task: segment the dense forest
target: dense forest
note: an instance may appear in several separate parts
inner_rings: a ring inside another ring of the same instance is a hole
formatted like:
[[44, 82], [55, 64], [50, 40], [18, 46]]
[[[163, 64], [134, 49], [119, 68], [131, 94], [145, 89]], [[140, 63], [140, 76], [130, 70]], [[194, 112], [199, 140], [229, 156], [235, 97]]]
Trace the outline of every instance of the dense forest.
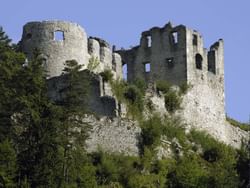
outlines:
[[[245, 187], [249, 186], [250, 166], [249, 148], [244, 144], [240, 151], [218, 142], [204, 132], [192, 130], [187, 133], [180, 120], [170, 116], [163, 119], [156, 115], [146, 120], [142, 118], [137, 119], [142, 130], [139, 156], [126, 156], [119, 154], [106, 153], [100, 149], [93, 153], [87, 153], [84, 146], [91, 127], [81, 122], [81, 117], [87, 113], [82, 96], [87, 96], [88, 83], [82, 82], [81, 75], [77, 72], [82, 68], [74, 61], [67, 61], [64, 71], [67, 76], [69, 84], [65, 92], [64, 100], [58, 104], [48, 99], [47, 94], [46, 76], [42, 63], [39, 59], [39, 51], [35, 51], [33, 60], [27, 63], [25, 55], [19, 52], [18, 45], [13, 44], [2, 28], [0, 28], [0, 187], [13, 187], [32, 188], [41, 187], [52, 188], [56, 187], [111, 188], [159, 188], [170, 187], [186, 188], [195, 187], [228, 188]], [[143, 105], [143, 84], [137, 83], [130, 85], [114, 81], [113, 84], [118, 100], [125, 100], [130, 107], [132, 115], [140, 117], [140, 112]], [[171, 145], [172, 152], [170, 157], [158, 159], [156, 149], [160, 144], [163, 137], [173, 141]], [[170, 111], [180, 104], [173, 93], [168, 93], [166, 99]], [[113, 77], [105, 71], [102, 75], [107, 81]], [[237, 122], [231, 119], [230, 120], [237, 126]], [[161, 86], [162, 91], [167, 87]]]

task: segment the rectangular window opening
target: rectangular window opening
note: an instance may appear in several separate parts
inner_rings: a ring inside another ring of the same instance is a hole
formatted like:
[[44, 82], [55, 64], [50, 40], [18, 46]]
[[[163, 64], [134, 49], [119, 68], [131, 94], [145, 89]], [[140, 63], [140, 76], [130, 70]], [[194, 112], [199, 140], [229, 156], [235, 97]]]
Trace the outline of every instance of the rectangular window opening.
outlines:
[[147, 47], [151, 47], [152, 45], [152, 37], [151, 36], [147, 36]]
[[122, 68], [123, 78], [126, 82], [127, 80], [128, 73], [127, 68], [127, 64], [123, 64]]
[[149, 62], [145, 62], [147, 63], [144, 63], [144, 69], [146, 73], [150, 72], [151, 71], [151, 67]]
[[64, 32], [62, 31], [58, 31], [60, 30], [54, 32], [54, 40], [57, 41], [63, 41], [64, 39]]
[[197, 46], [198, 42], [198, 38], [196, 34], [193, 34], [193, 45]]
[[178, 42], [178, 32], [172, 32], [172, 35], [174, 44], [177, 44]]

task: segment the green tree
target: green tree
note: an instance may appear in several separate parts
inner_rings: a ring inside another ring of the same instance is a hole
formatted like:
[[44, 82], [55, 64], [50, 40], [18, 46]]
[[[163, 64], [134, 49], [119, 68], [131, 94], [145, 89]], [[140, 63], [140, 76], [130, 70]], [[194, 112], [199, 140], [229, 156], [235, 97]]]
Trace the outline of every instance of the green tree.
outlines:
[[57, 171], [60, 161], [59, 148], [58, 129], [60, 126], [59, 116], [60, 118], [60, 108], [57, 107], [50, 102], [47, 96], [46, 80], [44, 70], [42, 66], [42, 62], [38, 59], [39, 54], [36, 50], [34, 54], [34, 59], [25, 66], [23, 68], [18, 76], [18, 96], [16, 96], [20, 108], [18, 112], [19, 116], [15, 118], [14, 126], [16, 130], [16, 140], [18, 151], [17, 157], [18, 161], [19, 186], [29, 185], [32, 187], [53, 187], [57, 181], [56, 179]]
[[25, 58], [23, 54], [15, 52], [11, 44], [11, 40], [9, 38], [5, 33], [0, 26], [0, 187], [14, 187], [15, 184], [14, 180], [16, 176], [16, 152], [14, 142], [14, 128], [12, 123], [13, 119], [13, 114], [18, 111], [19, 106], [17, 102], [18, 95], [16, 78], [22, 69], [22, 66], [25, 60]]
[[85, 141], [88, 136], [89, 126], [82, 121], [84, 115], [87, 111], [86, 106], [87, 97], [88, 93], [88, 84], [85, 73], [80, 72], [81, 66], [74, 60], [66, 61], [64, 72], [66, 80], [66, 85], [64, 91], [65, 96], [60, 104], [62, 110], [62, 114], [61, 121], [62, 125], [60, 128], [60, 138], [62, 149], [63, 161], [62, 170], [62, 178], [60, 186], [75, 185], [76, 182], [82, 178], [83, 174], [84, 168], [78, 168], [86, 163], [85, 157], [86, 153], [84, 149]]
[[16, 153], [14, 149], [13, 144], [9, 142], [11, 141], [6, 140], [0, 143], [0, 187], [14, 187], [15, 183], [14, 179], [16, 174]]

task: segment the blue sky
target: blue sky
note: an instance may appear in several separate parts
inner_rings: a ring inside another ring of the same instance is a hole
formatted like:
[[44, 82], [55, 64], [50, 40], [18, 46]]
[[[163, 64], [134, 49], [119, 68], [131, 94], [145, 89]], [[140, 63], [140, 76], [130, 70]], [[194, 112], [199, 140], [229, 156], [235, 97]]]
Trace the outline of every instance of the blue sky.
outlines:
[[96, 36], [106, 39], [110, 44], [114, 44], [120, 47], [126, 47], [138, 45], [141, 32], [155, 26], [162, 26], [169, 21], [176, 25], [182, 24], [199, 31], [203, 36], [206, 48], [208, 47], [219, 38], [223, 38], [225, 43], [225, 78], [226, 110], [228, 115], [238, 120], [246, 122], [249, 120], [250, 110], [250, 61], [248, 56], [250, 52], [250, 0], [211, 0], [207, 1], [195, 0], [127, 0], [120, 1], [116, 0], [21, 0], [4, 0], [1, 4], [0, 23], [11, 38], [16, 42], [20, 39], [22, 32], [22, 27], [25, 23], [30, 21], [53, 20], [65, 20], [79, 23], [86, 31], [89, 36]]

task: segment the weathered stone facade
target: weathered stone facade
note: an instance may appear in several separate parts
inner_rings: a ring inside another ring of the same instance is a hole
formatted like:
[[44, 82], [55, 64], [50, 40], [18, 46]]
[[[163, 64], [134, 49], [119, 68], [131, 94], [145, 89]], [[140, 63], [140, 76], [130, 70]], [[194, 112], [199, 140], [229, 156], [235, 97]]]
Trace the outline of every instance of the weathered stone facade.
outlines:
[[[136, 127], [136, 123], [126, 120], [120, 118], [118, 113], [121, 109], [121, 104], [119, 104], [113, 95], [109, 84], [104, 82], [98, 74], [107, 69], [111, 70], [114, 75], [114, 79], [119, 79], [123, 78], [122, 69], [122, 65], [127, 64], [127, 78], [128, 82], [132, 82], [137, 78], [143, 79], [150, 84], [158, 80], [164, 80], [176, 86], [186, 83], [191, 86], [187, 93], [183, 98], [182, 109], [177, 112], [182, 118], [186, 124], [187, 128], [194, 128], [204, 130], [219, 140], [236, 147], [240, 146], [242, 138], [247, 138], [249, 134], [228, 124], [225, 117], [224, 86], [224, 65], [223, 42], [221, 39], [211, 46], [209, 50], [205, 49], [203, 45], [203, 40], [200, 34], [196, 31], [181, 25], [173, 27], [171, 23], [166, 24], [163, 28], [155, 27], [147, 31], [143, 32], [141, 36], [140, 45], [131, 49], [114, 51], [107, 42], [99, 38], [93, 37], [88, 38], [83, 28], [76, 24], [62, 21], [46, 21], [42, 22], [33, 22], [27, 23], [24, 27], [21, 43], [22, 51], [27, 54], [28, 59], [31, 59], [35, 48], [39, 49], [41, 53], [41, 57], [44, 61], [44, 67], [48, 74], [49, 95], [52, 100], [61, 100], [62, 96], [60, 92], [65, 86], [65, 75], [62, 75], [66, 60], [76, 60], [79, 64], [83, 65], [83, 69], [87, 69], [91, 58], [95, 58], [100, 63], [92, 73], [86, 70], [82, 72], [91, 83], [90, 93], [87, 105], [90, 111], [101, 117], [101, 120], [88, 117], [85, 121], [90, 121], [93, 128], [90, 138], [87, 142], [90, 152], [101, 146], [107, 151], [120, 152], [133, 155], [138, 153], [138, 136], [140, 133], [140, 128]], [[163, 115], [167, 112], [164, 106], [164, 99], [149, 93], [145, 95], [152, 101], [158, 111]], [[62, 33], [62, 38], [59, 40], [55, 37], [58, 31]]]
[[87, 37], [87, 35], [82, 27], [75, 23], [68, 22], [62, 21], [44, 21], [42, 22], [30, 22], [26, 24], [23, 28], [22, 40], [20, 41], [22, 51], [27, 55], [28, 59], [31, 59], [33, 55], [34, 49], [38, 49], [41, 54], [40, 57], [44, 62], [44, 66], [49, 78], [61, 75], [65, 66], [65, 62], [69, 60], [75, 60], [81, 65], [83, 69], [87, 69], [89, 63], [89, 59], [92, 57], [96, 58], [100, 63], [97, 72], [101, 72], [107, 69], [112, 69], [114, 74], [115, 78], [121, 78], [122, 76], [121, 60], [119, 54], [113, 53], [107, 42], [101, 39], [97, 38]]

